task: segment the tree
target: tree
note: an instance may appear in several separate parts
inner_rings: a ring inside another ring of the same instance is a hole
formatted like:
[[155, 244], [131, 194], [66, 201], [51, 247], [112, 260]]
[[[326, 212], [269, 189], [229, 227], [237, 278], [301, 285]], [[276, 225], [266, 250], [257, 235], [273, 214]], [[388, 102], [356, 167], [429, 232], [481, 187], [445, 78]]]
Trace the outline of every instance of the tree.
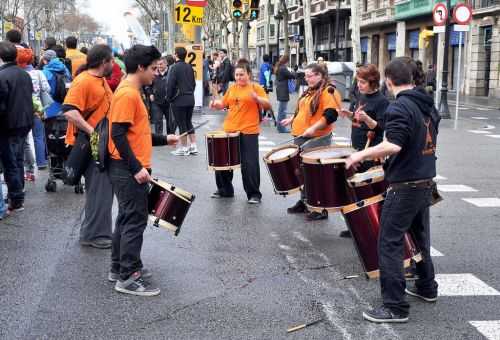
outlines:
[[351, 19], [352, 39], [353, 61], [355, 63], [361, 62], [361, 57], [360, 36], [360, 29], [359, 12], [360, 14], [359, 8], [359, 4], [358, 0], [351, 0]]
[[311, 0], [303, 0], [304, 19], [305, 37], [304, 36], [305, 44], [305, 48], [307, 63], [311, 63], [314, 62], [314, 53], [313, 34], [311, 18]]
[[290, 51], [289, 36], [288, 31], [289, 23], [289, 11], [287, 7], [287, 0], [280, 0], [279, 2], [281, 12], [282, 10], [283, 20], [284, 42], [284, 55], [290, 55]]

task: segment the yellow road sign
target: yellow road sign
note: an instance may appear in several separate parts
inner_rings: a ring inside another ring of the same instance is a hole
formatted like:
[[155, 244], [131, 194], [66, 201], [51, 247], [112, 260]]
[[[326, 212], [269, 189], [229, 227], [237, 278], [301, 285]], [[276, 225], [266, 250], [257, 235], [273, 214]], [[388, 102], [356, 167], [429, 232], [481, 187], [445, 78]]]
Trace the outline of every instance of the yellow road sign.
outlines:
[[176, 43], [175, 46], [178, 47], [185, 47], [187, 51], [186, 63], [190, 64], [193, 68], [196, 80], [203, 80], [203, 46], [198, 44], [194, 44]]
[[177, 5], [175, 9], [175, 15], [176, 23], [185, 25], [188, 24], [196, 26], [203, 26], [203, 20], [204, 8], [202, 7], [189, 6], [181, 5]]
[[37, 31], [36, 33], [35, 31], [35, 40], [37, 41], [41, 41], [42, 39], [42, 33], [41, 31]]

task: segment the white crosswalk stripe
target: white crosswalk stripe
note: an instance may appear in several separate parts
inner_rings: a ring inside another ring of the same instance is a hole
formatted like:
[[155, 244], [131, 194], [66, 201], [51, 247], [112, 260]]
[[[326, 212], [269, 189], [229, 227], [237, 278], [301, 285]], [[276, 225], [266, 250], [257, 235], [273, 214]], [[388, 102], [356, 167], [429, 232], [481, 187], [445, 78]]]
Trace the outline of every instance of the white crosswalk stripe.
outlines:
[[463, 273], [459, 274], [436, 274], [436, 280], [439, 285], [439, 296], [495, 296], [500, 294], [497, 290], [491, 287], [471, 273]]
[[437, 174], [435, 178], [434, 176], [434, 180], [438, 181], [447, 180], [447, 178], [438, 174]]
[[500, 320], [491, 320], [487, 321], [469, 321], [469, 323], [477, 329], [483, 336], [489, 340], [500, 340]]
[[481, 117], [475, 116], [477, 117], [471, 117], [471, 119], [480, 120], [488, 120], [488, 118], [486, 117]]
[[490, 134], [491, 132], [484, 130], [468, 130], [468, 132], [476, 134]]
[[488, 137], [499, 139], [500, 139], [500, 135], [485, 135]]
[[438, 190], [444, 192], [477, 192], [477, 190], [471, 187], [464, 185], [442, 185], [438, 184]]
[[476, 206], [477, 207], [500, 207], [500, 198], [492, 197], [494, 198], [462, 198], [463, 201], [467, 202]]
[[444, 256], [444, 254], [432, 247], [430, 247], [430, 253], [431, 257], [440, 257]]
[[268, 152], [274, 149], [273, 147], [267, 147], [263, 146], [265, 147], [259, 147], [259, 152]]
[[268, 145], [272, 146], [277, 145], [272, 141], [259, 141], [259, 146], [262, 145]]

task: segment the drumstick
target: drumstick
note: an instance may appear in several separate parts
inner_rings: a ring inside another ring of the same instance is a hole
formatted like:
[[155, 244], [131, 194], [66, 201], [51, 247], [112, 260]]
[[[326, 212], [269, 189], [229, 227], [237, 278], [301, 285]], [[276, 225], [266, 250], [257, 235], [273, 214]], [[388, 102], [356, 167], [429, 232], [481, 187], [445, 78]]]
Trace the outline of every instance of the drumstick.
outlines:
[[201, 123], [189, 130], [184, 133], [180, 134], [178, 137], [180, 138], [185, 136], [191, 133], [192, 132], [193, 132], [199, 128], [205, 125], [210, 121], [208, 120], [206, 121]]
[[370, 145], [371, 141], [373, 140], [375, 135], [374, 131], [368, 131], [367, 134], [367, 142], [364, 149], [366, 150]]
[[308, 323], [296, 326], [288, 329], [287, 332], [288, 333], [294, 332], [300, 330], [318, 323], [324, 320], [325, 319], [319, 319]]

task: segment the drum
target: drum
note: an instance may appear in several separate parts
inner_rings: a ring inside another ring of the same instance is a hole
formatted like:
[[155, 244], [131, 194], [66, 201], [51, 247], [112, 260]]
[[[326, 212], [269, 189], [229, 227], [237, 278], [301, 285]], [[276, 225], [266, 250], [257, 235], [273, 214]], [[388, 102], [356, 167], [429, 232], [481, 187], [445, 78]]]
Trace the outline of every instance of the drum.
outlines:
[[[368, 278], [375, 278], [379, 277], [378, 260], [378, 241], [380, 226], [380, 219], [384, 198], [381, 194], [344, 207], [342, 208], [342, 212], [347, 225], [351, 232], [354, 244], [364, 269]], [[409, 267], [412, 259], [416, 262], [420, 262], [422, 259], [421, 255], [416, 246], [410, 233], [406, 233], [404, 239], [405, 248], [404, 249], [404, 268]]]
[[231, 170], [239, 168], [241, 163], [240, 158], [240, 132], [232, 133], [227, 133], [223, 131], [214, 131], [206, 133], [206, 142], [208, 162], [208, 170]]
[[300, 191], [303, 185], [303, 179], [300, 167], [299, 146], [289, 144], [272, 150], [265, 155], [263, 159], [267, 166], [274, 188], [275, 194], [285, 195], [294, 193]]
[[154, 226], [163, 228], [173, 232], [176, 237], [179, 234], [182, 224], [195, 197], [194, 195], [170, 184], [162, 181], [152, 181], [150, 184], [150, 188], [148, 196], [148, 206], [149, 220]]
[[353, 170], [346, 171], [345, 166], [345, 158], [352, 154], [355, 150], [349, 147], [333, 145], [335, 146], [327, 146], [310, 149], [301, 153], [306, 203], [309, 210], [314, 211], [321, 212], [325, 210], [330, 211], [340, 211], [341, 207], [355, 202], [355, 198], [352, 190], [347, 183], [347, 178], [353, 175]]
[[385, 194], [388, 187], [388, 183], [384, 180], [384, 171], [381, 166], [377, 166], [370, 169], [365, 172], [357, 173], [349, 178], [347, 180], [349, 185], [353, 190], [356, 197], [356, 201], [364, 200], [381, 194]]

